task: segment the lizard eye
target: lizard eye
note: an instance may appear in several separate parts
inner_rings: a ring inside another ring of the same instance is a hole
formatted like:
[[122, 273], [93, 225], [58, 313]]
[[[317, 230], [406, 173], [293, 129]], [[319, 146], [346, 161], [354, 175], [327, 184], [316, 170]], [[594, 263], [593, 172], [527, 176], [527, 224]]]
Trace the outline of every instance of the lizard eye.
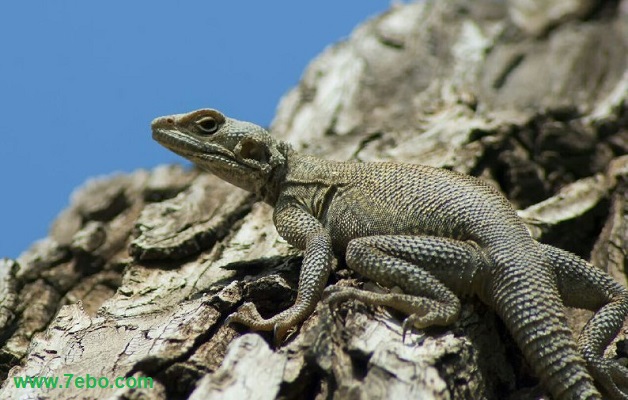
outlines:
[[212, 117], [204, 117], [196, 122], [198, 127], [202, 133], [209, 135], [213, 134], [218, 130], [219, 126], [219, 124], [217, 120]]

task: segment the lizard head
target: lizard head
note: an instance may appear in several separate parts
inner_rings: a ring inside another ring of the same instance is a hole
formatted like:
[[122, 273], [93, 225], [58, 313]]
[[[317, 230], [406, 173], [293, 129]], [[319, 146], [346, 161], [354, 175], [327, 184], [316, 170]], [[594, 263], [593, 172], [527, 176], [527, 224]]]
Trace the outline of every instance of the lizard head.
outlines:
[[152, 135], [155, 140], [167, 148], [191, 161], [196, 165], [239, 187], [258, 194], [263, 198], [269, 197], [267, 191], [275, 186], [273, 180], [278, 168], [285, 165], [290, 146], [286, 143], [276, 140], [263, 128], [254, 124], [229, 118], [218, 111], [211, 109], [203, 109], [184, 114], [179, 114], [161, 117], [152, 121]]

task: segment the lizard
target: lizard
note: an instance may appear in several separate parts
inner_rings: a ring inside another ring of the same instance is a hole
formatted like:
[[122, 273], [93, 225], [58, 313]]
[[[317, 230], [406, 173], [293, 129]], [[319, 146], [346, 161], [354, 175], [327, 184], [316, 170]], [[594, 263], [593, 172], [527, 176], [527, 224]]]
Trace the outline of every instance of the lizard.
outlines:
[[[403, 330], [453, 324], [461, 310], [460, 296], [473, 294], [497, 312], [544, 388], [556, 399], [601, 399], [603, 393], [615, 399], [628, 399], [628, 368], [602, 354], [621, 329], [628, 311], [628, 291], [604, 272], [570, 252], [535, 241], [509, 201], [492, 185], [475, 177], [449, 170], [415, 164], [386, 162], [331, 161], [297, 152], [289, 143], [275, 139], [267, 130], [255, 124], [230, 118], [213, 109], [201, 109], [192, 112], [161, 117], [152, 120], [152, 136], [158, 143], [231, 184], [249, 191], [274, 208], [273, 221], [278, 232], [289, 244], [304, 252], [296, 300], [291, 307], [265, 320], [252, 303], [245, 303], [226, 320], [230, 323], [240, 323], [254, 330], [273, 331], [278, 341], [312, 313], [325, 292], [330, 303], [356, 299], [370, 305], [383, 305], [409, 315], [403, 322]], [[347, 287], [325, 287], [333, 265], [339, 259], [344, 259], [349, 268], [381, 285], [403, 290], [378, 293]], [[566, 306], [588, 309], [595, 312], [577, 339], [573, 339], [564, 314]]]

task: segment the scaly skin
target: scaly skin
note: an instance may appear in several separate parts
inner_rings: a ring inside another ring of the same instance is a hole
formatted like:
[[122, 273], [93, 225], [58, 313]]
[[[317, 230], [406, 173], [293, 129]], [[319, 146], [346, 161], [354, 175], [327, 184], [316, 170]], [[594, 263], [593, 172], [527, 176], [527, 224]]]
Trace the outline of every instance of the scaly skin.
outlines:
[[[603, 358], [603, 351], [620, 330], [628, 310], [628, 291], [607, 275], [583, 260], [567, 252], [534, 241], [508, 201], [492, 187], [478, 179], [450, 171], [419, 165], [388, 163], [333, 162], [297, 153], [286, 143], [275, 140], [267, 131], [257, 125], [228, 118], [216, 110], [206, 109], [155, 119], [152, 124], [154, 140], [230, 183], [257, 194], [259, 198], [274, 207], [274, 221], [279, 234], [294, 246], [305, 251], [297, 298], [293, 306], [269, 319], [262, 319], [253, 304], [246, 303], [228, 319], [258, 330], [273, 330], [278, 340], [311, 314], [322, 295], [335, 257], [345, 257], [348, 267], [385, 286], [401, 288], [405, 293], [378, 294], [356, 289], [330, 289], [329, 302], [358, 299], [367, 303], [387, 306], [409, 314], [403, 329], [452, 324], [460, 310], [459, 294], [474, 294], [496, 310], [507, 326], [532, 368], [555, 399], [602, 399], [592, 376], [608, 397], [628, 400], [628, 369], [611, 360]], [[583, 330], [577, 343], [573, 341], [564, 314], [564, 305], [594, 310], [595, 314]]]

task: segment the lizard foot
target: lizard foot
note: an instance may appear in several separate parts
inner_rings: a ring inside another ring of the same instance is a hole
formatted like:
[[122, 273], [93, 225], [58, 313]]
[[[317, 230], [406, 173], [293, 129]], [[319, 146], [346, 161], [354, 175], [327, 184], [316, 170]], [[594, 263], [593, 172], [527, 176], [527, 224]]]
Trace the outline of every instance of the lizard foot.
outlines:
[[595, 357], [597, 358], [587, 359], [587, 365], [589, 370], [594, 379], [609, 396], [611, 398], [617, 400], [628, 400], [628, 368], [617, 361], [600, 357]]
[[402, 326], [403, 332], [402, 337], [404, 341], [408, 331], [413, 328], [421, 329], [435, 325], [445, 326], [454, 322], [457, 318], [459, 313], [460, 307], [459, 301], [443, 302], [424, 297], [392, 292], [388, 293], [377, 293], [354, 288], [333, 286], [326, 289], [324, 294], [327, 295], [326, 300], [329, 304], [333, 305], [349, 299], [357, 300], [369, 305], [377, 305], [386, 306], [409, 315], [403, 322]]
[[236, 312], [228, 316], [225, 322], [228, 324], [237, 323], [248, 327], [253, 330], [260, 331], [273, 331], [274, 335], [274, 344], [277, 346], [282, 343], [290, 331], [296, 328], [296, 325], [308, 316], [310, 313], [300, 307], [294, 306], [268, 319], [264, 319], [259, 313], [256, 307], [253, 303], [247, 302], [242, 305]]

